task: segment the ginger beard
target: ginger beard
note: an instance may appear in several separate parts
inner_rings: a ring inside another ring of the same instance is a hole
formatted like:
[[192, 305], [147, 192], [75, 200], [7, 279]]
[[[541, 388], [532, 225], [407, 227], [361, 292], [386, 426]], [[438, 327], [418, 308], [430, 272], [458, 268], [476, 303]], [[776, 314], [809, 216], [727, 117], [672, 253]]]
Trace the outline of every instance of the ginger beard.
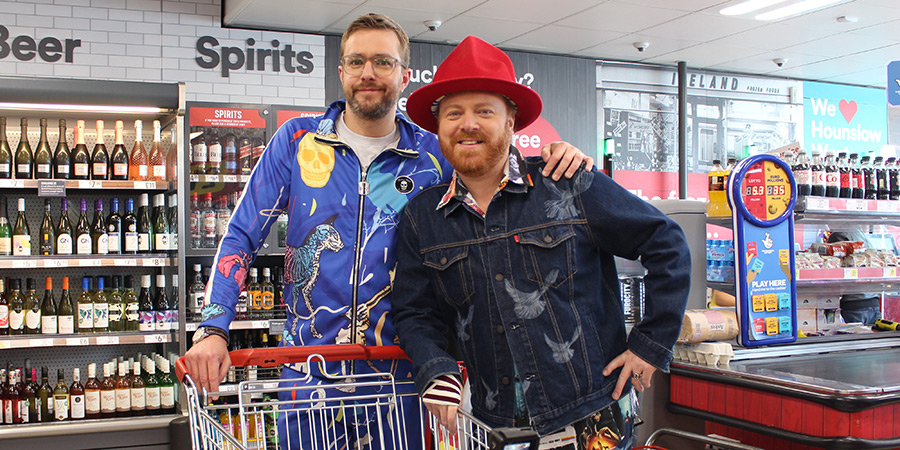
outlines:
[[[498, 165], [502, 166], [508, 156], [513, 131], [511, 127], [504, 127], [502, 131], [492, 136], [482, 130], [470, 131], [458, 131], [449, 136], [442, 129], [438, 130], [439, 145], [445, 157], [449, 161], [456, 171], [465, 176], [474, 177], [480, 177], [494, 170]], [[480, 145], [475, 148], [468, 148], [460, 143], [467, 140], [478, 140]]]

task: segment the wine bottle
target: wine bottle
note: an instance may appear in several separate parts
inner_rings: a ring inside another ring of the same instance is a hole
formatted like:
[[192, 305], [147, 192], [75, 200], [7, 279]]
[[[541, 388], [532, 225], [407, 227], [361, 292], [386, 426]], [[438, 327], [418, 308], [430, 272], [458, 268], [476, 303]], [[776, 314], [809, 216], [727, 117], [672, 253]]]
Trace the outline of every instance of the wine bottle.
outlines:
[[153, 223], [153, 233], [155, 237], [155, 251], [164, 251], [171, 250], [169, 242], [170, 235], [169, 224], [167, 218], [167, 213], [165, 205], [165, 194], [157, 194], [155, 197], [155, 215]]
[[53, 400], [53, 391], [49, 384], [49, 371], [47, 366], [42, 366], [41, 371], [41, 385], [38, 391], [38, 397], [41, 403], [40, 421], [45, 423], [53, 420], [54, 411]]
[[24, 298], [25, 304], [24, 308], [25, 314], [25, 334], [41, 334], [41, 302], [36, 293], [36, 289], [35, 280], [30, 277], [26, 279], [26, 290], [24, 294]]
[[27, 118], [21, 118], [21, 130], [20, 139], [15, 156], [15, 163], [16, 179], [29, 179], [33, 178], [33, 155], [27, 134], [28, 127], [27, 122]]
[[146, 406], [145, 383], [140, 374], [140, 364], [135, 363], [133, 367], [133, 375], [131, 379], [131, 412], [133, 416], [142, 416], [146, 415]]
[[160, 331], [167, 331], [169, 328], [169, 321], [167, 316], [168, 306], [168, 298], [166, 292], [166, 282], [165, 275], [159, 273], [156, 277], [156, 296], [153, 302], [153, 306], [155, 326], [155, 330]]
[[153, 331], [156, 329], [155, 320], [155, 314], [153, 304], [150, 293], [151, 276], [149, 274], [141, 275], [141, 286], [138, 303], [140, 320], [139, 325], [139, 331]]
[[125, 303], [124, 298], [121, 292], [121, 277], [117, 275], [112, 277], [112, 288], [107, 294], [109, 306], [109, 332], [122, 332], [126, 331], [126, 319], [125, 317], [127, 305]]
[[205, 172], [209, 175], [216, 175], [220, 173], [220, 166], [222, 162], [222, 145], [218, 137], [217, 130], [211, 129], [210, 139], [208, 143], [208, 160]]
[[163, 414], [173, 414], [175, 411], [174, 380], [170, 375], [169, 361], [161, 357], [158, 364], [162, 373], [162, 377], [158, 377], [158, 381], [160, 388], [160, 400], [161, 406], [159, 411]]
[[93, 294], [93, 333], [105, 333], [109, 331], [109, 302], [106, 294], [104, 290], [105, 286], [105, 277], [99, 275], [96, 279], [96, 289]]
[[[28, 408], [23, 407], [23, 423], [39, 423], [41, 420], [41, 401], [37, 394], [40, 388], [36, 381], [36, 370], [30, 367], [30, 360], [26, 359], [26, 365], [25, 372], [28, 378], [25, 384], [24, 395], [24, 400]], [[24, 416], [27, 411], [27, 417]]]
[[54, 334], [58, 334], [59, 330], [58, 325], [58, 319], [57, 308], [53, 296], [53, 288], [52, 277], [45, 277], [45, 293], [41, 305], [41, 333], [47, 335]]
[[21, 280], [13, 278], [9, 282], [9, 291], [7, 295], [7, 299], [9, 311], [9, 335], [24, 335], [24, 298], [20, 291], [21, 284]]
[[161, 145], [161, 135], [160, 122], [155, 119], [153, 123], [154, 131], [153, 141], [149, 156], [150, 175], [149, 180], [152, 181], [166, 181], [166, 154]]
[[[4, 336], [9, 335], [9, 305], [8, 294], [6, 290], [5, 282], [5, 278], [0, 278], [0, 336]], [[2, 385], [2, 377], [0, 377], [0, 385]]]
[[37, 147], [34, 153], [34, 170], [36, 179], [48, 179], [52, 177], [52, 154], [47, 137], [47, 119], [43, 118], [40, 120], [41, 136]]
[[155, 363], [147, 357], [146, 366], [147, 378], [145, 381], [145, 387], [146, 409], [148, 415], [154, 415], [159, 414], [161, 405], [160, 402], [160, 388], [158, 383], [158, 379], [156, 375], [156, 367]]
[[166, 155], [166, 168], [167, 180], [173, 182], [177, 182], [178, 174], [178, 156], [176, 139], [176, 135], [174, 129], [170, 134], [172, 142]]
[[139, 250], [139, 236], [137, 230], [137, 219], [134, 213], [133, 199], [129, 198], [125, 199], [126, 208], [126, 212], [122, 219], [122, 229], [124, 234], [123, 247], [123, 253], [128, 254], [136, 254]]
[[104, 140], [104, 120], [96, 120], [97, 139], [91, 157], [91, 179], [96, 180], [109, 180], [109, 154], [106, 148]]
[[4, 256], [8, 256], [12, 254], [12, 228], [8, 219], [8, 208], [6, 196], [0, 196], [0, 255]]
[[73, 382], [69, 390], [71, 410], [70, 411], [70, 418], [73, 420], [81, 420], [85, 419], [85, 391], [83, 386], [80, 381], [80, 368], [73, 368]]
[[12, 178], [13, 171], [12, 167], [13, 161], [13, 155], [7, 139], [6, 126], [6, 117], [0, 117], [0, 179], [8, 179]]
[[124, 131], [124, 122], [120, 120], [115, 122], [115, 142], [111, 157], [112, 170], [111, 179], [114, 180], [128, 180], [129, 164], [128, 153], [124, 144], [124, 139], [123, 135]]
[[169, 203], [167, 220], [169, 228], [169, 246], [170, 250], [177, 250], [179, 244], [178, 233], [178, 229], [177, 194], [171, 194], [169, 197]]
[[76, 322], [75, 317], [75, 312], [69, 292], [69, 276], [64, 276], [62, 282], [62, 291], [57, 309], [58, 313], [59, 334], [74, 334], [76, 330], [75, 326]]
[[192, 146], [191, 161], [190, 167], [192, 174], [202, 175], [206, 173], [206, 166], [208, 161], [207, 154], [207, 146], [203, 132], [199, 132], [201, 133], [191, 141]]
[[56, 249], [57, 242], [55, 228], [52, 222], [50, 199], [45, 197], [45, 212], [40, 231], [40, 244], [39, 255], [52, 255], [57, 254]]
[[93, 316], [94, 312], [94, 307], [90, 291], [90, 283], [91, 277], [83, 277], [82, 282], [82, 292], [79, 294], [77, 302], [78, 312], [78, 333], [93, 333], [94, 320]]
[[73, 254], [73, 232], [70, 220], [68, 214], [68, 200], [64, 197], [61, 201], [61, 213], [59, 221], [56, 228], [56, 253], [59, 255], [69, 255]]
[[118, 363], [118, 377], [116, 381], [116, 415], [119, 417], [127, 417], [131, 415], [131, 387], [129, 377], [127, 376], [126, 363], [123, 361]]
[[153, 251], [154, 237], [152, 223], [150, 219], [149, 204], [149, 198], [147, 193], [142, 193], [139, 198], [139, 205], [137, 215], [138, 250], [140, 253], [149, 253]]
[[87, 201], [86, 199], [81, 199], [80, 212], [79, 218], [75, 230], [76, 254], [83, 255], [90, 255], [92, 250], [91, 229], [86, 215]]
[[69, 391], [65, 383], [63, 369], [58, 369], [58, 382], [53, 392], [53, 415], [55, 421], [64, 421], [69, 419], [69, 412], [70, 406]]
[[95, 199], [95, 213], [91, 227], [91, 231], [92, 253], [96, 255], [105, 255], [109, 253], [109, 245], [108, 247], [109, 238], [107, 232], [105, 221], [105, 216], [103, 208], [103, 199]]
[[84, 396], [85, 418], [90, 419], [96, 419], [101, 417], [101, 387], [99, 382], [96, 377], [96, 363], [92, 363], [88, 365], [88, 379], [84, 385]]
[[25, 198], [18, 198], [18, 214], [12, 237], [13, 253], [14, 256], [29, 256], [32, 254], [31, 249], [31, 236], [30, 231], [25, 214]]
[[105, 363], [103, 366], [103, 379], [100, 384], [100, 399], [101, 417], [106, 418], [116, 417], [116, 386], [112, 374], [109, 363]]
[[86, 180], [90, 178], [90, 155], [86, 146], [84, 137], [85, 129], [85, 124], [83, 120], [78, 120], [74, 131], [75, 143], [75, 147], [71, 157], [72, 171], [72, 178], [78, 180]]
[[71, 178], [71, 164], [70, 166], [71, 156], [68, 146], [66, 128], [66, 119], [60, 119], [59, 124], [59, 137], [53, 159], [54, 164], [54, 178], [59, 179], [67, 179]]
[[135, 181], [144, 181], [148, 179], [148, 174], [149, 156], [143, 144], [143, 129], [141, 120], [136, 120], [134, 125], [135, 129], [135, 142], [130, 156], [129, 167], [129, 179]]
[[122, 220], [119, 214], [119, 199], [114, 197], [111, 201], [111, 208], [110, 213], [106, 220], [106, 226], [108, 237], [108, 250], [109, 254], [122, 254], [122, 242], [123, 234], [121, 233], [122, 225]]
[[134, 289], [134, 280], [132, 275], [125, 275], [124, 280], [125, 289], [122, 295], [125, 306], [125, 331], [140, 331], [140, 322], [139, 303], [138, 296]]
[[179, 313], [178, 309], [179, 291], [179, 286], [178, 275], [177, 272], [172, 274], [172, 294], [168, 298], [166, 317], [167, 319], [167, 330], [173, 330], [177, 331], [179, 328]]

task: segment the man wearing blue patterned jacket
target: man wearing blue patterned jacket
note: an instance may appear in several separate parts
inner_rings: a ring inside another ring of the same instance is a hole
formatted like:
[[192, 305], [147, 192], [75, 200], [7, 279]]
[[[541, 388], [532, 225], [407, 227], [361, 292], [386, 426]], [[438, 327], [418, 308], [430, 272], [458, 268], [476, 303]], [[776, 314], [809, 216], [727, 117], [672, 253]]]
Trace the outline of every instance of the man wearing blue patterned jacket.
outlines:
[[[389, 313], [392, 281], [395, 264], [393, 239], [400, 210], [421, 190], [447, 181], [452, 170], [440, 152], [434, 135], [406, 121], [396, 110], [397, 100], [409, 81], [409, 40], [398, 24], [383, 15], [370, 14], [353, 21], [342, 36], [339, 72], [346, 100], [333, 103], [322, 117], [290, 119], [276, 132], [259, 161], [239, 201], [218, 250], [206, 294], [211, 303], [203, 309], [203, 319], [185, 361], [198, 386], [216, 392], [230, 365], [227, 350], [228, 326], [234, 318], [238, 294], [257, 253], [276, 218], [285, 210], [290, 217], [285, 258], [285, 283], [284, 300], [288, 311], [282, 345], [314, 345], [356, 343], [366, 345], [395, 345], [396, 334]], [[558, 167], [553, 177], [571, 176], [582, 161], [593, 162], [569, 144], [557, 143], [542, 149], [550, 167]], [[392, 372], [398, 380], [411, 378], [411, 366], [406, 361], [368, 361], [355, 364], [354, 373]], [[325, 369], [329, 373], [349, 373], [349, 366], [336, 364]], [[325, 382], [319, 368], [311, 369], [314, 384]], [[282, 378], [298, 378], [302, 373], [286, 367]], [[298, 399], [299, 392], [282, 392], [283, 399]]]

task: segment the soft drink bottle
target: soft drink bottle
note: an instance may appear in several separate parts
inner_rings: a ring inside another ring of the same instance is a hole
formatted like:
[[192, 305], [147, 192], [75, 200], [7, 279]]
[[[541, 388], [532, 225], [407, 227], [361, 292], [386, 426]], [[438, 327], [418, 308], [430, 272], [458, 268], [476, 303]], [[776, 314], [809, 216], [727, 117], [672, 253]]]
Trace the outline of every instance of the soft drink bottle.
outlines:
[[839, 196], [840, 188], [840, 174], [835, 159], [834, 151], [829, 150], [826, 152], [825, 167], [825, 183], [826, 187], [825, 194], [826, 197], [836, 198]]
[[792, 170], [796, 180], [798, 195], [803, 196], [807, 196], [811, 194], [811, 184], [812, 176], [809, 158], [805, 149], [801, 149], [792, 167]]
[[840, 175], [840, 185], [839, 198], [851, 198], [852, 192], [852, 184], [851, 180], [852, 176], [846, 152], [842, 152], [838, 154], [837, 164]]
[[809, 195], [823, 197], [826, 193], [826, 179], [825, 166], [819, 151], [812, 151], [813, 158], [811, 166], [811, 171], [812, 175], [811, 182], [811, 194]]

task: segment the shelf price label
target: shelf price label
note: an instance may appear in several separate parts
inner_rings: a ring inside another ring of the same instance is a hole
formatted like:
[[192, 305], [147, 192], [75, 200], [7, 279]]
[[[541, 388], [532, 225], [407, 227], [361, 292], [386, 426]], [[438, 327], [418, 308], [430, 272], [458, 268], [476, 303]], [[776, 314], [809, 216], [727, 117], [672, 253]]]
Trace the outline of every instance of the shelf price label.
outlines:
[[200, 176], [196, 174], [191, 174], [189, 179], [191, 183], [192, 182], [199, 182], [200, 178]]
[[37, 260], [25, 259], [27, 260], [13, 260], [13, 265], [12, 263], [13, 268], [35, 268], [39, 265]]
[[54, 344], [54, 340], [52, 339], [32, 339], [29, 344], [33, 347], [52, 347]]
[[157, 189], [157, 182], [155, 181], [138, 181], [134, 182], [134, 184], [135, 189], [140, 189], [153, 190]]
[[168, 339], [166, 335], [160, 334], [153, 334], [151, 335], [145, 335], [144, 338], [144, 343], [163, 343], [168, 342]]
[[884, 270], [884, 277], [893, 278], [897, 277], [897, 267], [886, 267]]
[[122, 266], [137, 266], [137, 260], [132, 258], [126, 258], [128, 259], [123, 259], [119, 260], [119, 265]]
[[103, 181], [97, 180], [78, 180], [78, 189], [88, 189], [103, 188]]
[[11, 344], [11, 342], [7, 340], [0, 340], [0, 349], [5, 349], [10, 348]]
[[238, 180], [238, 176], [236, 175], [223, 175], [223, 182], [228, 183], [236, 183]]
[[101, 260], [96, 258], [90, 258], [88, 259], [83, 259], [79, 260], [79, 266], [84, 267], [97, 267], [101, 266]]
[[115, 345], [119, 344], [119, 336], [97, 336], [96, 341], [97, 345]]
[[844, 271], [844, 279], [857, 279], [858, 277], [858, 269], [856, 268], [845, 268]]
[[69, 346], [86, 346], [90, 345], [90, 341], [89, 338], [85, 337], [80, 337], [76, 338], [67, 338], [66, 341], [66, 345]]
[[70, 266], [68, 260], [62, 259], [52, 259], [50, 260], [46, 260], [45, 263], [44, 267], [53, 267], [58, 268], [66, 267]]
[[883, 200], [879, 201], [876, 201], [876, 207], [878, 212], [898, 212], [897, 205], [898, 202], [894, 201], [888, 201]]
[[829, 203], [827, 198], [815, 197], [807, 197], [807, 210], [829, 210]]
[[864, 211], [868, 211], [868, 204], [866, 200], [854, 199], [846, 199], [847, 210], [852, 211], [860, 212]]

